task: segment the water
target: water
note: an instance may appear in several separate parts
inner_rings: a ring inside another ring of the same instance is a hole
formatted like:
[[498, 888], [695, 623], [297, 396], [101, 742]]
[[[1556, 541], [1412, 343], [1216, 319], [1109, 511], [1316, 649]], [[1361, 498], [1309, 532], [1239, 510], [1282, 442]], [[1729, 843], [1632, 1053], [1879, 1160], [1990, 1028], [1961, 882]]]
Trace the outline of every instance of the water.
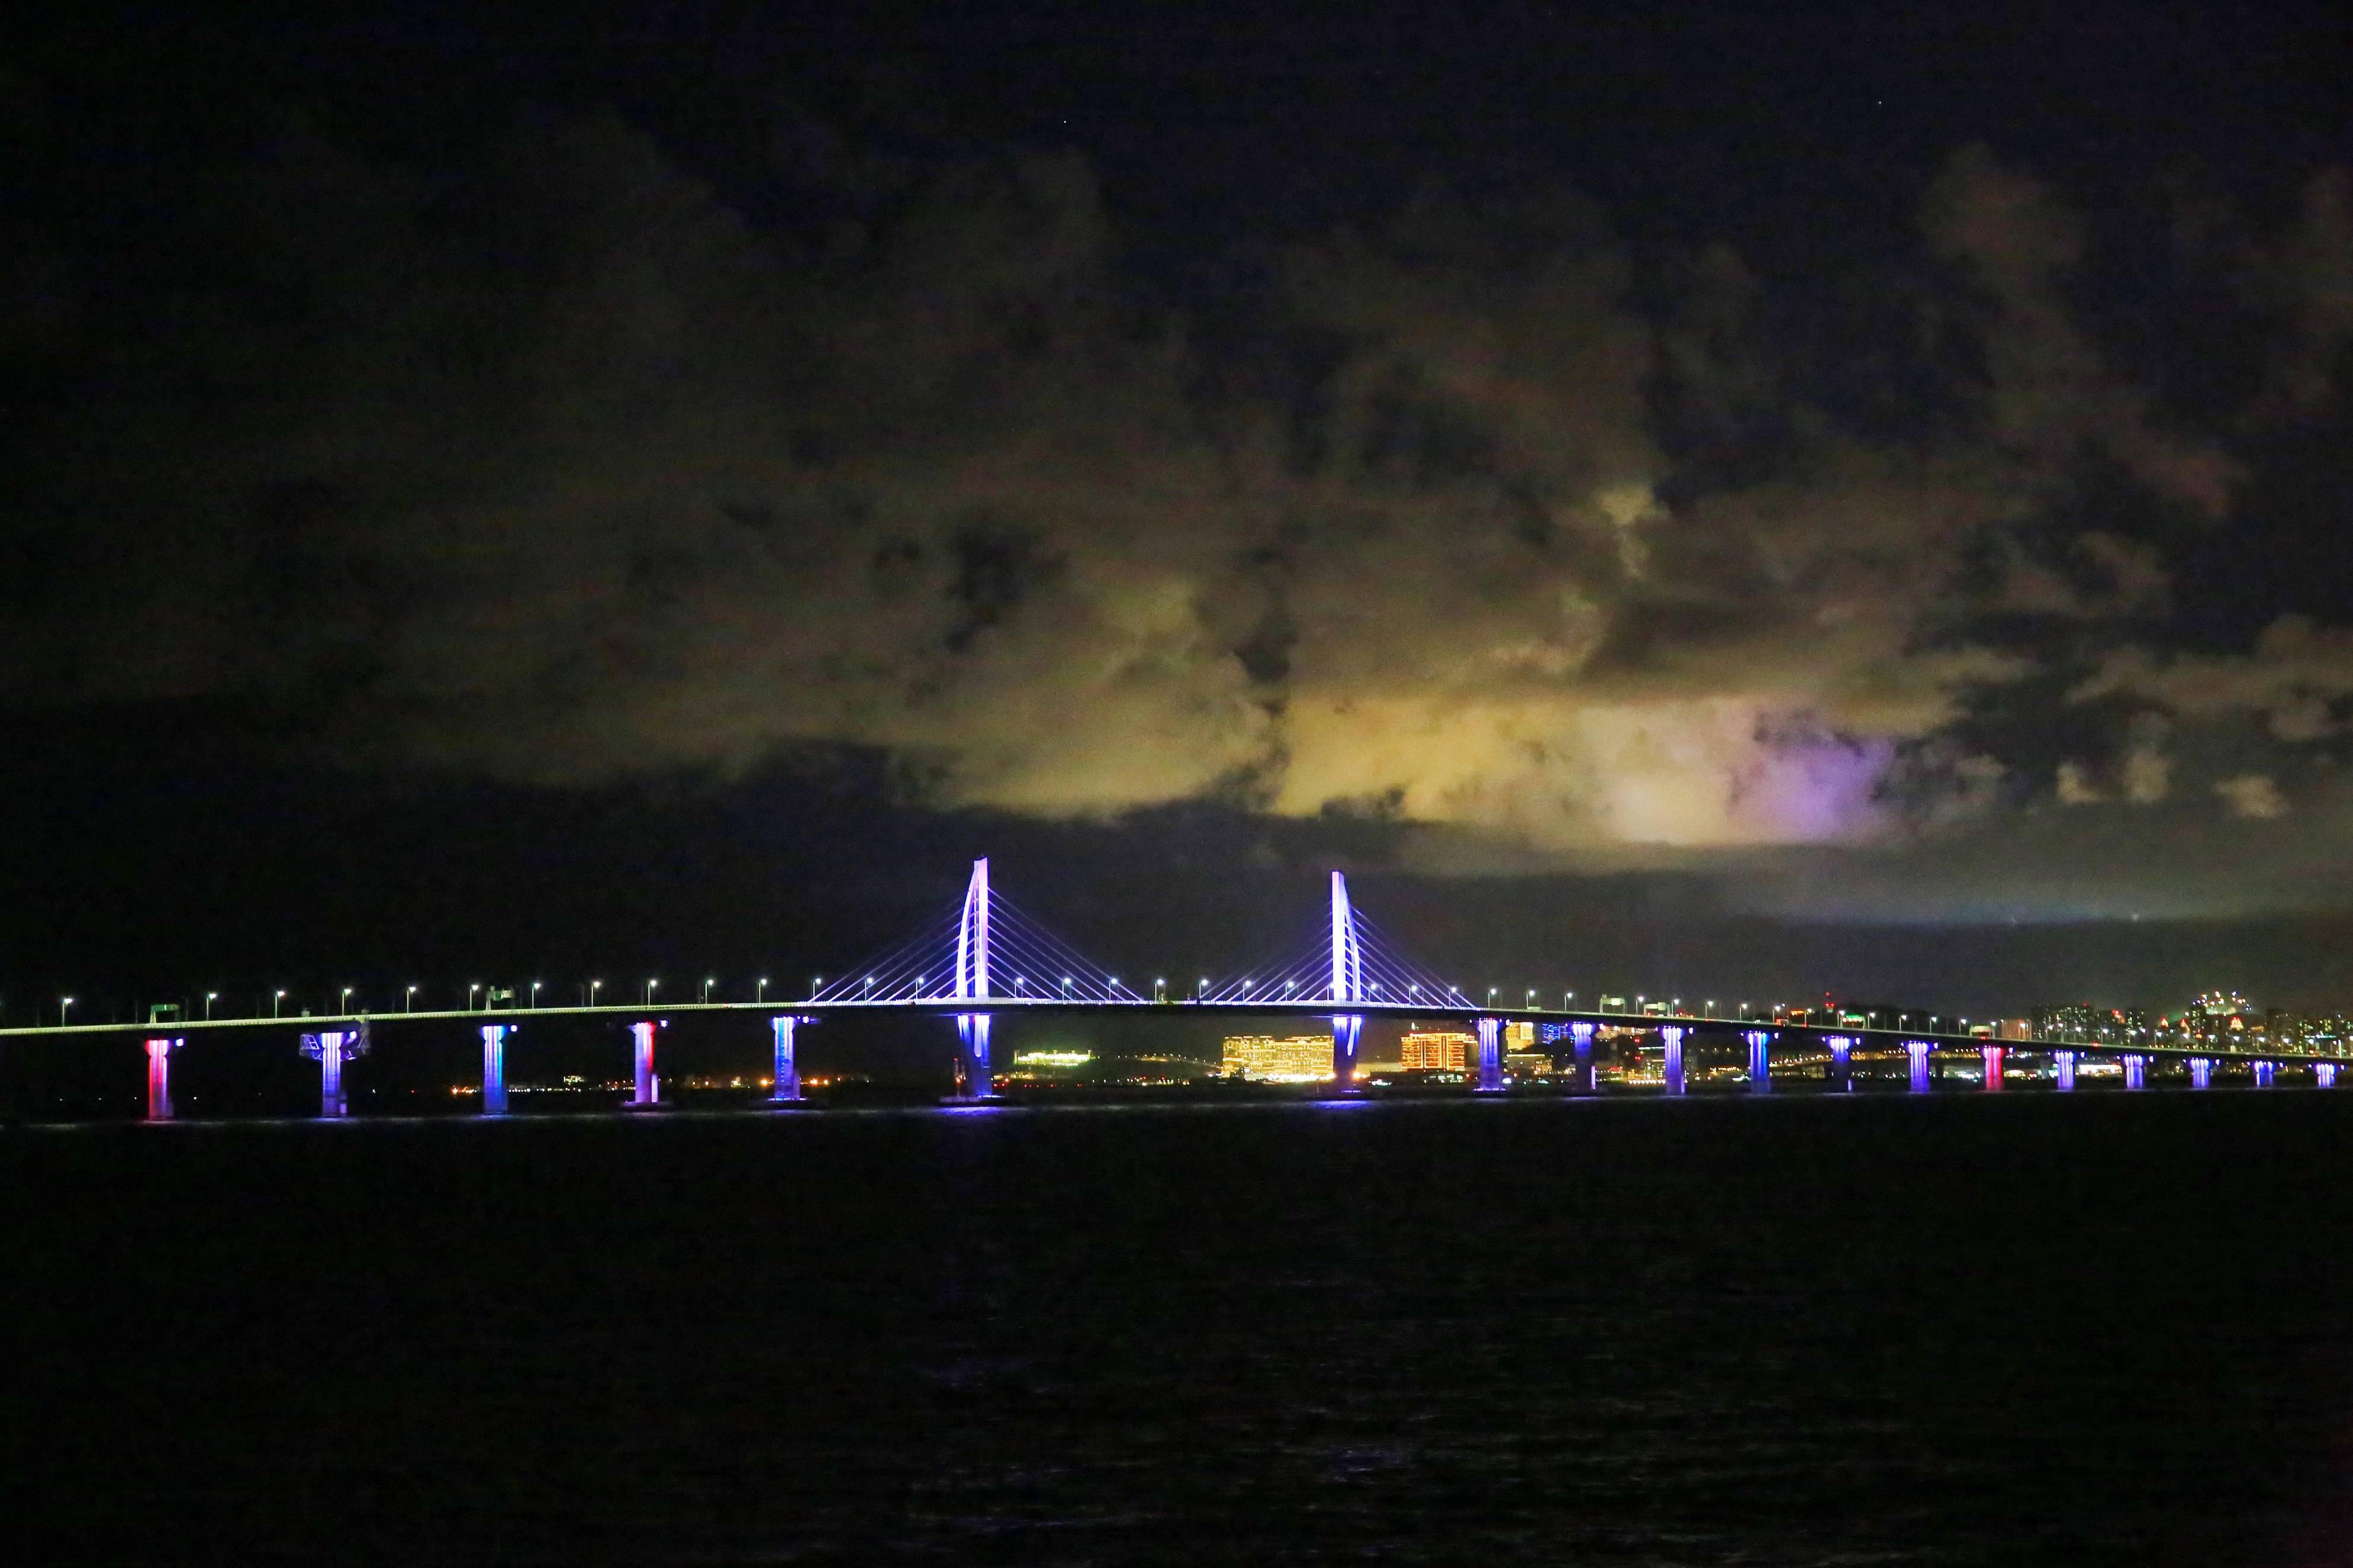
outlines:
[[804, 1563], [2323, 1564], [2350, 1556], [2353, 1094], [2186, 1095], [1250, 1107], [15, 1130], [0, 1136], [7, 1202], [0, 1507], [13, 1562]]

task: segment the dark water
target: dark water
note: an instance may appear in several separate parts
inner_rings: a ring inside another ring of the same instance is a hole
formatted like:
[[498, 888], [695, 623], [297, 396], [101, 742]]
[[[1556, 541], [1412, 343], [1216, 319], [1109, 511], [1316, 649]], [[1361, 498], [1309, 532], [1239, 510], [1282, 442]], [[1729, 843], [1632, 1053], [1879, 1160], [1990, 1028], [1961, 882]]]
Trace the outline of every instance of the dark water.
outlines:
[[35, 1130], [0, 1133], [6, 1196], [0, 1516], [8, 1561], [529, 1563], [1287, 1563], [2322, 1564], [2353, 1560], [2353, 1093], [1407, 1105]]

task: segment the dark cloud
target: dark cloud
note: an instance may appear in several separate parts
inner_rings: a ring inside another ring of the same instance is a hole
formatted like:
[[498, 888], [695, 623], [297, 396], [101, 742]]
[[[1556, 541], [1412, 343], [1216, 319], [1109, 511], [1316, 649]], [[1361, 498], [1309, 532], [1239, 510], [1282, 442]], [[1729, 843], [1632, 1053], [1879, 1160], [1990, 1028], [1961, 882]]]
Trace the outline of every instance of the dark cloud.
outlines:
[[[2205, 425], [2101, 338], [2102, 215], [1983, 146], [1962, 146], [1915, 192], [1915, 240], [1858, 268], [1903, 279], [1877, 362], [1935, 393], [1907, 416], [1858, 418], [1787, 332], [1779, 279], [1716, 235], [1636, 245], [1602, 205], [1556, 178], [1468, 195], [1435, 182], [1388, 209], [1236, 260], [1213, 310], [1138, 265], [1093, 162], [1072, 150], [965, 148], [891, 159], [807, 129], [770, 153], [755, 202], [618, 113], [544, 110], [423, 165], [296, 132], [206, 172], [168, 231], [79, 250], [30, 225], [12, 231], [0, 335], [18, 385], [49, 390], [17, 431], [2, 680], [17, 706], [227, 698], [267, 715], [290, 748], [368, 770], [434, 770], [560, 788], [683, 773], [737, 775], [783, 753], [879, 751], [927, 804], [1067, 817], [1210, 798], [1290, 818], [1366, 815], [1401, 825], [1416, 863], [1447, 868], [1739, 865], [1769, 849], [1838, 869], [1761, 883], [1770, 900], [1876, 910], [1888, 892], [1954, 909], [2144, 902], [2136, 811], [2263, 868], [2278, 902], [2306, 900], [2311, 844], [2349, 842], [2325, 761], [2353, 697], [2353, 630], [2266, 614], [2234, 648], [2181, 646], [2179, 540], [2238, 528], [2261, 429], [2340, 417], [2348, 251], [2343, 171], [2315, 171], [2297, 211], [2238, 240], [2266, 284], [2242, 298], [2251, 399]], [[2111, 890], [2062, 898], [2028, 860]]]

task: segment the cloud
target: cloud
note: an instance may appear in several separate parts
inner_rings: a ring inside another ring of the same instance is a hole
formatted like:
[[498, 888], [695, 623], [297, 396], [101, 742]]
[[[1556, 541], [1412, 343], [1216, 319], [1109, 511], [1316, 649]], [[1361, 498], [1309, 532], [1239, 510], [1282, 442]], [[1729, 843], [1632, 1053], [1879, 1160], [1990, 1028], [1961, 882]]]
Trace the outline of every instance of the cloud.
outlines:
[[2249, 819], [2272, 819], [2287, 815], [2288, 803], [2274, 780], [2266, 774], [2250, 773], [2220, 780], [2214, 786], [2215, 792], [2224, 799], [2232, 816]]
[[[1217, 313], [1175, 306], [1129, 266], [1092, 169], [1078, 155], [1015, 153], [881, 175], [801, 170], [808, 221], [765, 225], [616, 117], [535, 120], [440, 180], [422, 182], [298, 141], [205, 192], [204, 275], [234, 277], [159, 331], [87, 339], [84, 391], [46, 427], [10, 527], [42, 544], [17, 584], [33, 611], [0, 626], [0, 679], [17, 702], [236, 697], [315, 753], [353, 765], [475, 772], [550, 786], [749, 768], [783, 752], [881, 749], [915, 800], [1051, 816], [1207, 798], [1292, 817], [1382, 816], [1555, 859], [1883, 846], [1991, 818], [2055, 765], [2039, 730], [2053, 710], [2121, 711], [2120, 759], [2056, 763], [2062, 803], [2173, 796], [2175, 743], [2129, 725], [2146, 709], [2189, 726], [2254, 710], [2283, 742], [2332, 735], [2353, 675], [2346, 631], [2283, 620], [2242, 658], [2172, 651], [2149, 629], [2176, 597], [2168, 553], [2126, 506], [2077, 515], [2086, 467], [2119, 469], [2164, 511], [2224, 520], [2240, 471], [2220, 441], [2173, 427], [2098, 347], [2068, 300], [2091, 231], [2046, 185], [1965, 152], [1925, 198], [1927, 250], [1953, 270], [1920, 324], [1960, 413], [1895, 434], [1845, 416], [1774, 368], [1769, 288], [1719, 245], [1691, 268], [1696, 301], [1678, 321], [1594, 203], [1565, 190], [1481, 205], [1430, 191], [1388, 218], [1267, 255]], [[49, 587], [102, 579], [110, 594], [43, 616]], [[1703, 454], [1677, 436], [1676, 408], [1715, 433]]]
[[2243, 713], [2261, 714], [2274, 737], [2287, 742], [2315, 741], [2342, 729], [2341, 700], [2353, 693], [2353, 628], [2325, 628], [2306, 616], [2290, 615], [2272, 622], [2246, 655], [2164, 654], [2136, 644], [2115, 649], [2105, 657], [2096, 673], [2077, 685], [2070, 695], [2078, 702], [2118, 696], [2151, 705], [2179, 718], [2206, 721]]

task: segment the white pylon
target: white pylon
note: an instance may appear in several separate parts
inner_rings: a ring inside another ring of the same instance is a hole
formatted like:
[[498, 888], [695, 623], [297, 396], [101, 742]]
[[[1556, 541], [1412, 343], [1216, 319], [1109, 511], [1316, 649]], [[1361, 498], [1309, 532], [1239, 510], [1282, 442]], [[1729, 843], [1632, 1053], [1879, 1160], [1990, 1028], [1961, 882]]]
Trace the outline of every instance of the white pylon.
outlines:
[[1332, 871], [1332, 972], [1330, 999], [1340, 1004], [1362, 1001], [1361, 954], [1344, 872]]
[[988, 860], [985, 857], [975, 861], [958, 931], [955, 997], [958, 999], [973, 998], [985, 999], [991, 994], [989, 987], [989, 912]]

